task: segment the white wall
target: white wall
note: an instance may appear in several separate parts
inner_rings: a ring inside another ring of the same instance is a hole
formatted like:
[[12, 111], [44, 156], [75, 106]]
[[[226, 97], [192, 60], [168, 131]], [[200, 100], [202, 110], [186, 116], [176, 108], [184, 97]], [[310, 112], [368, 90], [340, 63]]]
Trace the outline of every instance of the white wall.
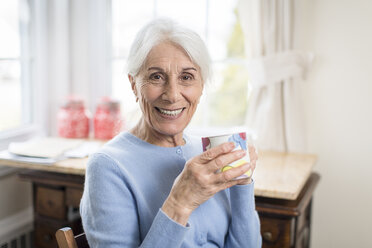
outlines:
[[[30, 182], [22, 181], [14, 174], [1, 178], [0, 183], [0, 221], [8, 217], [18, 213], [21, 211], [26, 209], [32, 206], [32, 188]], [[0, 227], [1, 230], [7, 227]]]
[[366, 0], [297, 0], [295, 11], [295, 48], [315, 52], [316, 59], [308, 79], [304, 84], [308, 146], [310, 152], [318, 154], [319, 160], [315, 168], [321, 175], [321, 180], [315, 193], [313, 209], [312, 247], [320, 248], [343, 247], [372, 247], [371, 229], [372, 217], [372, 26], [372, 1]]
[[[0, 223], [4, 223], [3, 220], [12, 216], [16, 215], [25, 210], [32, 207], [32, 187], [30, 182], [20, 180], [16, 173], [17, 169], [16, 168], [0, 166]], [[10, 141], [21, 142], [26, 140], [32, 138], [35, 132], [35, 128], [26, 128], [22, 131], [13, 133], [10, 138], [3, 135], [0, 139], [0, 150], [8, 149], [7, 148]], [[0, 225], [0, 237], [2, 236], [2, 232], [8, 227]]]

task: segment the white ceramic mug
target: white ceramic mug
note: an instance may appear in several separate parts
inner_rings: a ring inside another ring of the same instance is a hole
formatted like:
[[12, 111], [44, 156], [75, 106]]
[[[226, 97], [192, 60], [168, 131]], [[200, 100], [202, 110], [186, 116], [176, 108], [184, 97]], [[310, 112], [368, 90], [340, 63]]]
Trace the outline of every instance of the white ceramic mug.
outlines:
[[[211, 148], [219, 145], [226, 142], [234, 142], [235, 146], [234, 150], [237, 150], [242, 149], [247, 151], [245, 156], [242, 158], [232, 163], [225, 166], [221, 169], [221, 172], [231, 169], [231, 168], [240, 166], [246, 163], [249, 163], [250, 161], [249, 151], [247, 142], [246, 133], [244, 132], [240, 132], [242, 133], [238, 133], [223, 135], [206, 137], [202, 137], [203, 151], [205, 151]], [[249, 169], [246, 173], [236, 178], [236, 179], [245, 178], [251, 177], [252, 173], [251, 169]]]

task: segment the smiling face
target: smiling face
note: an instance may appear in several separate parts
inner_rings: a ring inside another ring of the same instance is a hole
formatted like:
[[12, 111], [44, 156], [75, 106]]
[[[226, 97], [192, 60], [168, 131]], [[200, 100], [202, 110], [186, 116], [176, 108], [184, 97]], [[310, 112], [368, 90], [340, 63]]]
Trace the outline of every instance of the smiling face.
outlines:
[[169, 42], [165, 42], [159, 44], [152, 49], [148, 55], [145, 63], [137, 77], [131, 78], [132, 88], [138, 98], [143, 115], [145, 128], [147, 133], [158, 138], [170, 139], [182, 139], [182, 135], [183, 131], [189, 123], [196, 109], [203, 90], [203, 83], [199, 66], [193, 63], [184, 50], [178, 46]]

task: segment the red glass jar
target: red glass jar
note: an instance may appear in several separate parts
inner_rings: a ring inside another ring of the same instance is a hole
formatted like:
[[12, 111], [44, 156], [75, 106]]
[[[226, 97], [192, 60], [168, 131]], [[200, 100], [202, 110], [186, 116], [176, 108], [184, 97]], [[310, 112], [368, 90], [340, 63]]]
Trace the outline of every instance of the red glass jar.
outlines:
[[96, 111], [94, 118], [94, 137], [98, 139], [111, 139], [121, 131], [124, 125], [124, 121], [121, 115], [120, 107], [120, 103], [105, 96], [98, 105]]
[[58, 134], [60, 137], [71, 138], [89, 138], [89, 124], [90, 120], [88, 111], [85, 108], [83, 100], [75, 97], [70, 97], [64, 105], [60, 109], [57, 116], [58, 122]]

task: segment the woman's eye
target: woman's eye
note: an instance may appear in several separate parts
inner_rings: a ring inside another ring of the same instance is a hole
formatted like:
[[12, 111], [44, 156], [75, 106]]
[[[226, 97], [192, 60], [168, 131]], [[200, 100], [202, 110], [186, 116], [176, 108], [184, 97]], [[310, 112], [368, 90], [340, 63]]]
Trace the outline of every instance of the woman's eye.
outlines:
[[182, 80], [187, 80], [185, 81], [189, 80], [192, 80], [193, 78], [193, 76], [188, 74], [184, 74], [186, 75], [182, 75]]
[[151, 76], [150, 74], [150, 79], [153, 80], [158, 81], [162, 79], [162, 76], [159, 74], [152, 74]]

